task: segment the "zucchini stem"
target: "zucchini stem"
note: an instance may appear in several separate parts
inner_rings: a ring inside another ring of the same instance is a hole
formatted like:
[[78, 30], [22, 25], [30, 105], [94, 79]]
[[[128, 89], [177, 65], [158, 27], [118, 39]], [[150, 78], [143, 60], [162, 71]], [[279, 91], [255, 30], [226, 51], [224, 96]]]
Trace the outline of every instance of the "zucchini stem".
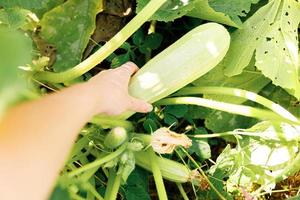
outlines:
[[69, 177], [72, 177], [79, 174], [83, 172], [94, 168], [100, 166], [105, 163], [110, 161], [117, 157], [125, 151], [127, 147], [127, 143], [124, 143], [122, 146], [115, 151], [102, 158], [96, 160], [81, 167], [73, 171], [68, 174]]
[[151, 163], [151, 167], [154, 178], [155, 183], [158, 195], [160, 200], [166, 200], [168, 199], [166, 191], [163, 180], [161, 172], [159, 166], [158, 167], [157, 163], [154, 151], [153, 152], [152, 148], [149, 148], [147, 151]]
[[110, 40], [103, 46], [93, 54], [85, 60], [80, 63], [75, 67], [63, 72], [58, 73], [52, 72], [38, 72], [34, 74], [34, 78], [40, 81], [45, 81], [53, 83], [61, 83], [69, 81], [78, 77], [82, 75], [90, 70], [101, 62], [117, 49], [144, 23], [168, 0], [151, 0], [129, 23]]
[[294, 122], [299, 123], [299, 119], [292, 114], [287, 110], [278, 104], [275, 103], [266, 98], [259, 95], [253, 92], [248, 91], [236, 88], [222, 87], [186, 87], [188, 88], [184, 88], [177, 93], [175, 94], [180, 95], [190, 95], [202, 93], [203, 94], [212, 94], [221, 95], [219, 94], [227, 95], [244, 98], [245, 99], [258, 103], [268, 108], [277, 114], [285, 118]]
[[113, 200], [117, 199], [117, 195], [121, 184], [122, 173], [117, 174], [117, 172], [112, 167], [109, 172], [109, 178], [105, 194], [104, 200]]
[[174, 97], [172, 98], [168, 98], [161, 100], [156, 103], [156, 105], [168, 105], [185, 104], [196, 105], [227, 112], [231, 113], [259, 119], [264, 120], [268, 120], [284, 122], [295, 124], [295, 122], [285, 118], [271, 111], [266, 110], [252, 107], [250, 106], [240, 105], [222, 102], [217, 101], [198, 97]]

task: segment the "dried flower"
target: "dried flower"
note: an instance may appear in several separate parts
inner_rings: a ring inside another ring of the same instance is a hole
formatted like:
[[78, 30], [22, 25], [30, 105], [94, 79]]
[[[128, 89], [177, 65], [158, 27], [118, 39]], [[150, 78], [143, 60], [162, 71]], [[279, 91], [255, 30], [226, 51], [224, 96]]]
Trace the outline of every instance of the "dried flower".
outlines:
[[166, 154], [166, 153], [170, 154], [174, 152], [175, 147], [180, 146], [184, 146], [182, 147], [187, 148], [191, 146], [192, 145], [192, 141], [185, 135], [183, 134], [179, 134], [172, 131], [167, 128], [164, 127], [157, 130], [153, 133], [151, 141], [151, 145], [154, 151], [161, 154]]

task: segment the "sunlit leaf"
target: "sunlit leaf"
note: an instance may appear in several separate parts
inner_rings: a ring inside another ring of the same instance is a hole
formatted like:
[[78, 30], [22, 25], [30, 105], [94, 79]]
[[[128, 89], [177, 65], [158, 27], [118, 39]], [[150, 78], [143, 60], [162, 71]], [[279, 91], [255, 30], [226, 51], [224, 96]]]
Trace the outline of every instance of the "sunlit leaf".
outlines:
[[256, 65], [258, 69], [260, 69], [265, 76], [270, 78], [274, 84], [286, 89], [292, 94], [300, 100], [300, 93], [299, 72], [298, 43], [298, 26], [300, 22], [300, 4], [294, 0], [285, 0], [282, 4], [275, 21], [269, 28], [267, 33], [264, 38], [262, 38], [259, 45], [256, 50]]
[[226, 56], [223, 61], [223, 65], [226, 67], [224, 71], [226, 75], [231, 76], [237, 75], [241, 73], [244, 68], [249, 64], [253, 56], [255, 50], [259, 44], [261, 39], [266, 34], [268, 30], [266, 27], [270, 26], [271, 23], [273, 23], [280, 5], [280, 1], [272, 1], [265, 6], [261, 8], [251, 17], [246, 21], [240, 29], [235, 31], [231, 36], [231, 42], [229, 50]]

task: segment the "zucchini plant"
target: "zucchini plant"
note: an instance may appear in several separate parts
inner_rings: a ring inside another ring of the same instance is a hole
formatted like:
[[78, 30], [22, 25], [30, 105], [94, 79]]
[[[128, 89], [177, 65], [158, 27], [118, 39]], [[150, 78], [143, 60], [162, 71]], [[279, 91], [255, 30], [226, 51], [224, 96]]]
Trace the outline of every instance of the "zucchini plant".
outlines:
[[[17, 100], [38, 98], [51, 90], [58, 90], [78, 82], [86, 81], [101, 70], [116, 66], [116, 60], [124, 61], [130, 59], [141, 64], [141, 68], [132, 78], [129, 84], [129, 94], [154, 104], [154, 111], [146, 115], [127, 112], [115, 117], [96, 115], [82, 130], [62, 171], [51, 199], [100, 199], [111, 200], [120, 198], [128, 200], [151, 199], [150, 194], [154, 193], [163, 200], [173, 195], [166, 189], [176, 186], [183, 199], [269, 199], [276, 185], [283, 190], [291, 186], [282, 185], [287, 177], [297, 179], [297, 173], [300, 169], [299, 162], [299, 115], [299, 41], [300, 3], [295, 0], [238, 0], [234, 1], [206, 0], [169, 1], [165, 0], [137, 0], [133, 6], [99, 0], [80, 1], [76, 0], [46, 0], [42, 2], [37, 0], [12, 1], [0, 1], [0, 44], [8, 46], [7, 41], [12, 38], [11, 48], [0, 48], [0, 115]], [[90, 38], [109, 38], [100, 29], [108, 24], [113, 28], [122, 27], [116, 35], [104, 41], [93, 41], [95, 48], [84, 53]], [[154, 184], [148, 185], [149, 172], [153, 180]], [[128, 16], [133, 9], [137, 12], [135, 16]], [[129, 8], [124, 11], [119, 8]]]

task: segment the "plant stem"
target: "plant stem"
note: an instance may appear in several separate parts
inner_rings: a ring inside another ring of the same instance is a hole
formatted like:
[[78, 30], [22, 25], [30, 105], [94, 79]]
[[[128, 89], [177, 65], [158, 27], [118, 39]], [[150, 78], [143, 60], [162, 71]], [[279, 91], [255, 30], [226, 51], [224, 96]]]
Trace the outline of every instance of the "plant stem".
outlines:
[[97, 199], [98, 200], [104, 200], [104, 199], [96, 190], [94, 185], [93, 185], [89, 182], [87, 182], [85, 186], [86, 186], [93, 196], [94, 195]]
[[168, 0], [152, 0], [120, 31], [109, 41], [97, 51], [85, 60], [73, 68], [69, 70], [60, 73], [48, 72], [37, 72], [34, 76], [37, 80], [41, 81], [45, 81], [55, 83], [60, 83], [64, 82], [69, 81], [78, 77], [90, 70], [101, 62], [117, 49], [144, 23]]
[[190, 155], [185, 149], [181, 147], [180, 149], [185, 153], [188, 157], [195, 165], [200, 172], [203, 177], [209, 184], [212, 189], [214, 190], [221, 200], [226, 200], [226, 199], [216, 188], [211, 182], [208, 177], [207, 177], [205, 173], [198, 164]]
[[127, 146], [127, 143], [125, 143], [119, 148], [115, 151], [102, 158], [96, 160], [90, 163], [85, 165], [80, 168], [77, 168], [77, 169], [73, 171], [68, 174], [69, 177], [72, 177], [79, 174], [83, 172], [94, 168], [100, 166], [105, 163], [110, 161], [117, 157], [121, 154], [123, 153]]
[[154, 178], [155, 183], [159, 199], [162, 200], [166, 200], [168, 199], [166, 191], [163, 180], [161, 172], [156, 160], [155, 154], [151, 147], [147, 151], [151, 163], [151, 167]]
[[184, 200], [189, 200], [188, 196], [187, 196], [186, 192], [185, 192], [183, 187], [182, 184], [178, 183], [176, 183], [177, 186]]
[[117, 174], [117, 172], [115, 172], [115, 169], [110, 169], [109, 174], [109, 178], [105, 194], [104, 200], [115, 200], [117, 198], [117, 194], [119, 190], [121, 183], [122, 173]]
[[90, 122], [96, 124], [100, 125], [101, 126], [104, 128], [109, 128], [116, 127], [118, 126], [123, 127], [128, 130], [133, 130], [133, 126], [131, 122], [121, 119], [117, 119], [112, 117], [104, 116], [96, 116], [92, 118]]
[[292, 114], [287, 110], [278, 104], [275, 103], [266, 98], [259, 95], [253, 92], [248, 91], [236, 88], [222, 87], [186, 87], [188, 88], [184, 88], [177, 93], [179, 95], [190, 95], [202, 93], [203, 94], [212, 94], [221, 95], [219, 94], [234, 96], [244, 98], [255, 102], [260, 104], [273, 111], [279, 115], [294, 122], [299, 123], [299, 119], [298, 119]]
[[274, 113], [273, 112], [262, 109], [254, 108], [249, 106], [239, 105], [211, 100], [203, 98], [197, 97], [175, 97], [173, 98], [168, 98], [161, 100], [156, 103], [156, 105], [168, 105], [185, 104], [196, 105], [227, 112], [244, 116], [251, 117], [263, 120], [269, 120], [285, 122], [291, 123], [295, 123]]

